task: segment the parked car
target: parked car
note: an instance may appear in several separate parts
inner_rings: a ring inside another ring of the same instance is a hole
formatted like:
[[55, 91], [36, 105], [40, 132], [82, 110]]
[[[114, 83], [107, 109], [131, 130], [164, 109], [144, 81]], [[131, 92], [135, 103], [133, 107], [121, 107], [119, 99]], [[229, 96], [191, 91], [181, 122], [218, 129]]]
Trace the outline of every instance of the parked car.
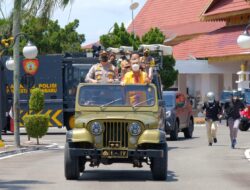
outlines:
[[164, 91], [163, 94], [163, 99], [165, 100], [166, 112], [166, 119], [165, 130], [167, 134], [170, 134], [170, 139], [173, 140], [178, 140], [178, 133], [180, 132], [184, 132], [185, 139], [186, 138], [192, 138], [194, 127], [194, 119], [192, 111], [192, 106], [190, 102], [186, 97], [185, 95], [179, 92], [175, 91]]

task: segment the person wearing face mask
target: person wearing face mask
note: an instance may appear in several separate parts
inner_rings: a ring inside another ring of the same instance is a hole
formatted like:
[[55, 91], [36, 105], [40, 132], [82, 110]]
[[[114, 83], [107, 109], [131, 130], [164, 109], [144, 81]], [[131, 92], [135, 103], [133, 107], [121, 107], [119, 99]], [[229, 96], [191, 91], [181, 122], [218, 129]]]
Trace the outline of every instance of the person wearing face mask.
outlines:
[[226, 103], [224, 107], [224, 111], [227, 121], [227, 123], [229, 127], [230, 132], [231, 148], [233, 148], [234, 149], [237, 142], [237, 135], [240, 122], [240, 110], [241, 112], [244, 108], [244, 105], [242, 101], [240, 99], [236, 93], [233, 93], [232, 98], [231, 96], [231, 101]]
[[142, 69], [148, 74], [148, 78], [151, 80], [152, 80], [153, 72], [153, 67], [155, 67], [155, 62], [153, 57], [148, 54], [150, 53], [149, 49], [146, 48], [143, 53], [143, 55], [140, 59]]
[[124, 77], [123, 83], [121, 84], [145, 84], [150, 83], [150, 80], [148, 78], [147, 73], [140, 70], [139, 55], [140, 54], [135, 53], [133, 54], [132, 55], [130, 60], [131, 66], [131, 71], [126, 73]]
[[98, 63], [92, 66], [86, 76], [85, 81], [89, 83], [112, 83], [116, 77], [115, 68], [115, 66], [108, 62], [108, 54], [106, 51], [102, 51], [100, 54], [100, 63]]
[[212, 146], [212, 142], [217, 143], [217, 134], [216, 136], [218, 126], [218, 122], [221, 116], [222, 110], [222, 109], [218, 101], [215, 100], [215, 96], [213, 92], [208, 92], [207, 95], [207, 100], [204, 104], [202, 108], [205, 113], [205, 118], [207, 131], [208, 143], [209, 146]]

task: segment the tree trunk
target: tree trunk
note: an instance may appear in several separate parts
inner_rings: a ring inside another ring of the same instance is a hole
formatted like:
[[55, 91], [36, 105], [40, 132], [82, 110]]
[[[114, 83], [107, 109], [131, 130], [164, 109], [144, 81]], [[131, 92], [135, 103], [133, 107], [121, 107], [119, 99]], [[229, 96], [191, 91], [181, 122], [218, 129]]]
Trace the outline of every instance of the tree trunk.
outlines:
[[13, 22], [13, 36], [16, 37], [17, 37], [13, 48], [13, 54], [15, 65], [13, 78], [14, 88], [14, 100], [13, 104], [14, 116], [14, 129], [15, 141], [15, 145], [18, 149], [20, 146], [20, 136], [19, 127], [20, 107], [19, 103], [20, 93], [20, 70], [20, 66], [19, 47], [20, 41], [19, 36], [17, 36], [20, 32], [20, 22], [21, 18], [20, 14], [21, 10], [21, 0], [15, 0], [14, 3]]
[[39, 145], [39, 137], [37, 137], [37, 145]]

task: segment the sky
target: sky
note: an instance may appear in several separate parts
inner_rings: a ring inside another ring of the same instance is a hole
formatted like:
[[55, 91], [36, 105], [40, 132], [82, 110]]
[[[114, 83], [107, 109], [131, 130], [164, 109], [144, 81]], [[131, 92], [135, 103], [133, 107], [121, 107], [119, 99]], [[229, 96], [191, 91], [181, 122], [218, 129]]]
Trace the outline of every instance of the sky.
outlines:
[[[126, 27], [131, 23], [132, 19], [132, 12], [129, 7], [131, 4], [131, 0], [74, 0], [72, 6], [70, 5], [63, 10], [57, 9], [54, 13], [52, 20], [58, 20], [59, 24], [63, 27], [69, 22], [73, 21], [74, 19], [78, 19], [80, 22], [79, 26], [76, 31], [81, 34], [85, 34], [86, 42], [82, 45], [86, 45], [98, 41], [100, 36], [103, 34], [107, 34], [116, 21], [119, 25], [123, 22]], [[134, 19], [147, 0], [135, 0], [132, 2], [139, 2], [139, 7], [134, 10]]]
[[[86, 41], [82, 44], [85, 45], [96, 42], [98, 41], [100, 36], [104, 34], [107, 34], [116, 21], [119, 25], [123, 22], [127, 28], [130, 23], [131, 23], [132, 19], [132, 12], [129, 8], [132, 2], [138, 2], [139, 6], [134, 11], [134, 18], [138, 13], [146, 2], [146, 0], [73, 0], [73, 3], [67, 6], [64, 10], [56, 9], [52, 17], [52, 20], [58, 20], [61, 27], [63, 27], [77, 18], [79, 21], [79, 27], [76, 29], [79, 34], [85, 34]], [[3, 2], [2, 7], [5, 17], [9, 12], [13, 8], [14, 0], [0, 0]], [[1, 19], [3, 17], [0, 15]]]

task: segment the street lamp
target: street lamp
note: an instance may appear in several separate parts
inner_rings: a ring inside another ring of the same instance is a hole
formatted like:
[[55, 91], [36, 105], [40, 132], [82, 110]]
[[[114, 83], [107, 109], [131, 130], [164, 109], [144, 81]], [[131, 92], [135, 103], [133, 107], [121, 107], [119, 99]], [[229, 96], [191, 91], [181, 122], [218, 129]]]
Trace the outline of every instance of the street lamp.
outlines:
[[239, 37], [237, 39], [237, 44], [238, 44], [240, 48], [246, 49], [250, 48], [250, 34], [248, 30], [249, 30], [250, 26], [250, 24], [248, 25], [247, 25], [243, 34], [239, 35]]
[[134, 23], [134, 16], [133, 12], [137, 7], [138, 9], [139, 3], [137, 2], [133, 2], [133, 0], [131, 0], [130, 10], [132, 11], [132, 31], [135, 39]]
[[[13, 99], [13, 103], [14, 123], [14, 129], [15, 143], [18, 148], [20, 145], [20, 141], [19, 122], [20, 109], [19, 100], [19, 96], [20, 92], [19, 91], [20, 86], [19, 75], [20, 77], [19, 63], [15, 63], [14, 60], [10, 59], [6, 62], [6, 66], [9, 70], [13, 70], [14, 71], [13, 80], [14, 88]], [[28, 41], [27, 45], [23, 48], [23, 54], [26, 59], [33, 59], [37, 56], [38, 52], [37, 47], [30, 42], [27, 35], [23, 33], [19, 33], [13, 38], [12, 43], [13, 41], [11, 48], [16, 42], [18, 37], [20, 36], [24, 36]]]

